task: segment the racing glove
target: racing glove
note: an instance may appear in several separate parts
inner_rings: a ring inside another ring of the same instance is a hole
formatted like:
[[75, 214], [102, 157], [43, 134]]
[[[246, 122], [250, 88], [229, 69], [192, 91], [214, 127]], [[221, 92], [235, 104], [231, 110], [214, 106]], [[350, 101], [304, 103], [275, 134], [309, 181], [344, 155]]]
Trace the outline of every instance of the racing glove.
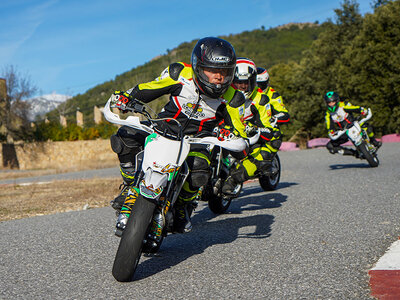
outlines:
[[363, 116], [367, 115], [368, 111], [369, 110], [363, 107], [361, 107], [361, 115]]
[[131, 106], [129, 105], [130, 103], [131, 105], [134, 99], [133, 98], [129, 93], [121, 91], [115, 91], [112, 95], [112, 101], [113, 107], [117, 107], [119, 109], [124, 113], [128, 112], [127, 108]]
[[218, 140], [222, 141], [231, 139], [236, 136], [236, 137], [240, 135], [238, 134], [240, 133], [230, 126], [226, 125], [222, 127], [215, 127], [212, 134], [218, 138]]

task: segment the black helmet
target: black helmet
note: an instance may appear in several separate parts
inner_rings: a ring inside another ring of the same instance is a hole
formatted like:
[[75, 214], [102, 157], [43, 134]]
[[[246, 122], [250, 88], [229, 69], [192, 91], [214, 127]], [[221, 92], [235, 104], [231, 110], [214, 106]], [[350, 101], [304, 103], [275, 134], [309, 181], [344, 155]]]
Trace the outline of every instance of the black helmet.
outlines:
[[[236, 63], [236, 55], [233, 46], [228, 42], [222, 39], [214, 37], [207, 37], [199, 40], [192, 51], [191, 62], [194, 75], [194, 81], [198, 88], [206, 95], [212, 98], [217, 98], [224, 94], [232, 82], [233, 80]], [[227, 71], [223, 84], [216, 84], [210, 83], [208, 78], [204, 73], [204, 69], [208, 68], [221, 69], [226, 69]]]
[[258, 87], [260, 87], [263, 91], [266, 90], [269, 85], [269, 79], [270, 81], [269, 74], [266, 69], [259, 67], [257, 67], [257, 83]]
[[[337, 110], [338, 106], [337, 104], [340, 100], [340, 99], [339, 95], [335, 92], [333, 91], [329, 91], [324, 95], [324, 99], [326, 103], [328, 106], [328, 109], [333, 112]], [[333, 106], [329, 106], [328, 104], [331, 102], [335, 102], [335, 105]]]
[[251, 60], [247, 58], [238, 58], [236, 62], [236, 65], [234, 79], [234, 83], [244, 82], [248, 82], [248, 87], [246, 91], [243, 91], [244, 95], [248, 99], [253, 92], [256, 87], [257, 72], [255, 63]]

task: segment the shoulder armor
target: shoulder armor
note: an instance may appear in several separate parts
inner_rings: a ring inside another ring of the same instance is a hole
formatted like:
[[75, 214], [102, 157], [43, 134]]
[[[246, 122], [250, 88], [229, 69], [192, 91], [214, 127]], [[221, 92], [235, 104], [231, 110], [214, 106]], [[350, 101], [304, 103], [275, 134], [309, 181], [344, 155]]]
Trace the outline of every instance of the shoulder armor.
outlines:
[[275, 99], [281, 96], [280, 95], [279, 93], [275, 91], [272, 95], [272, 99]]
[[173, 80], [177, 81], [181, 72], [184, 68], [184, 67], [185, 66], [180, 63], [172, 63], [169, 67], [169, 75]]
[[232, 98], [229, 102], [229, 105], [234, 108], [236, 108], [244, 104], [245, 102], [245, 96], [240, 91], [236, 90], [233, 97]]
[[262, 93], [261, 98], [259, 102], [260, 105], [263, 106], [267, 104], [267, 102], [268, 104], [270, 100], [268, 96], [269, 95], [263, 94]]

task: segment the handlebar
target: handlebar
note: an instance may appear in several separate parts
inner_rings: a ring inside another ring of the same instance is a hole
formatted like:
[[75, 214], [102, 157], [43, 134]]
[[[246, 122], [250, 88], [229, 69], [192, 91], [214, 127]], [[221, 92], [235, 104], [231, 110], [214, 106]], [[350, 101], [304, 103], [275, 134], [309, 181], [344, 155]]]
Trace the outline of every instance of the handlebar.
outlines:
[[[184, 136], [183, 139], [190, 144], [207, 144], [219, 146], [224, 148], [228, 150], [237, 152], [245, 149], [247, 145], [245, 140], [240, 137], [236, 137], [227, 140], [221, 141], [216, 137], [211, 136], [202, 138], [197, 138], [186, 136]], [[105, 119], [111, 123], [115, 124], [128, 126], [136, 129], [141, 130], [150, 134], [156, 132], [156, 130], [140, 122], [139, 117], [135, 116], [129, 116], [125, 119], [122, 119], [116, 114], [111, 111], [111, 96], [108, 100], [104, 108], [103, 112]], [[175, 120], [173, 119], [151, 119], [146, 114], [146, 116], [150, 121], [155, 122], [165, 120]], [[129, 110], [134, 111], [136, 107], [134, 107]], [[141, 111], [136, 110], [137, 113]]]
[[[368, 108], [368, 111], [366, 116], [362, 119], [358, 121], [356, 121], [353, 123], [357, 122], [360, 126], [362, 125], [372, 117], [372, 112], [370, 108]], [[347, 127], [346, 129], [340, 130], [333, 134], [329, 133], [329, 137], [333, 140], [336, 140], [341, 136], [347, 131]]]

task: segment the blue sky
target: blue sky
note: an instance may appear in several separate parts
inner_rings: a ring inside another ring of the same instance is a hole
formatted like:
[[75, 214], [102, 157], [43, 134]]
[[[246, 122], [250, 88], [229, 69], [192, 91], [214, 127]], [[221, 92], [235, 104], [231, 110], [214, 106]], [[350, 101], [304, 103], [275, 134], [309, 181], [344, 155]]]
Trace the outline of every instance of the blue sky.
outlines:
[[[234, 34], [263, 27], [267, 29], [291, 22], [323, 22], [330, 18], [335, 19], [334, 9], [341, 7], [342, 0], [281, 0], [213, 1], [205, 0], [201, 1], [157, 0], [149, 1], [121, 0], [3, 0], [0, 3], [0, 76], [6, 66], [13, 65], [24, 76], [30, 78], [32, 83], [40, 89], [37, 95], [55, 93], [73, 95], [81, 93], [139, 65], [143, 65], [154, 57], [176, 47], [181, 43], [208, 36], [216, 36]], [[372, 0], [358, 0], [360, 11], [363, 15], [372, 11], [371, 4]], [[160, 71], [166, 66], [160, 66]]]

